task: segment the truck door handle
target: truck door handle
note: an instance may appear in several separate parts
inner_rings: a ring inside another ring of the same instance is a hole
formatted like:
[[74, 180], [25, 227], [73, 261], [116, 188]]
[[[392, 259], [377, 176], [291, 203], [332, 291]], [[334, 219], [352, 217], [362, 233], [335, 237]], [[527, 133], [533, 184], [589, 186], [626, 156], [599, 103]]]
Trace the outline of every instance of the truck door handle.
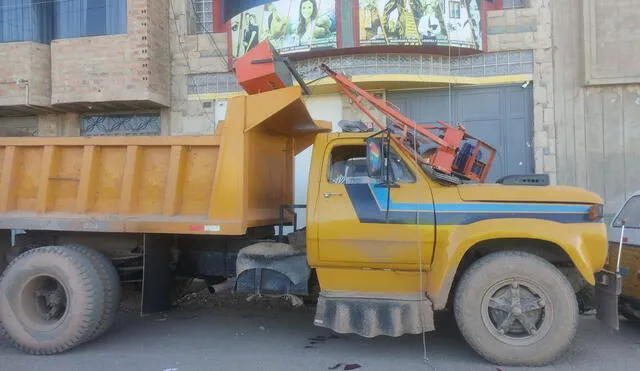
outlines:
[[342, 196], [342, 193], [325, 193], [323, 194], [325, 198], [328, 198], [332, 196]]

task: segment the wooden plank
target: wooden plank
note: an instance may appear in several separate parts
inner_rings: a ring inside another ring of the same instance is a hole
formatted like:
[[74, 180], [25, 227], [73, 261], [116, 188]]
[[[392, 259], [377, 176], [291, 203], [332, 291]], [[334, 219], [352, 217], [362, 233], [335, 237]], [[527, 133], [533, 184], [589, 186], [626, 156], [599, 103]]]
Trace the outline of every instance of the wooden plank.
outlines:
[[170, 216], [174, 215], [178, 210], [184, 182], [184, 175], [186, 154], [186, 150], [184, 146], [173, 146], [171, 149], [170, 162], [167, 177], [167, 185], [165, 193], [163, 208], [163, 215]]
[[91, 145], [84, 148], [80, 175], [80, 179], [76, 207], [76, 211], [79, 213], [85, 213], [90, 211], [90, 196], [95, 187], [98, 166], [97, 161], [97, 155], [99, 152], [99, 148], [95, 146]]
[[618, 87], [608, 87], [603, 89], [604, 93], [603, 97], [604, 139], [604, 163], [603, 172], [598, 172], [595, 167], [593, 171], [604, 177], [606, 184], [604, 196], [606, 204], [617, 207], [623, 203], [625, 194], [624, 187], [625, 180], [624, 175], [625, 171], [624, 156], [623, 119], [622, 88]]
[[623, 117], [624, 147], [625, 167], [624, 171], [625, 179], [625, 197], [629, 196], [636, 191], [640, 190], [640, 97], [634, 89], [625, 89], [623, 93]]
[[119, 211], [122, 214], [128, 214], [132, 208], [135, 198], [134, 193], [137, 188], [138, 169], [140, 168], [141, 157], [141, 150], [139, 146], [134, 145], [127, 147], [126, 161], [121, 192]]
[[5, 149], [2, 173], [0, 180], [0, 212], [6, 212], [10, 210], [12, 206], [10, 203], [14, 200], [13, 196], [15, 192], [13, 185], [15, 181], [16, 146], [10, 146]]
[[[585, 122], [586, 128], [586, 142], [590, 146], [587, 155], [587, 164], [591, 170], [587, 174], [587, 188], [595, 192], [604, 197], [605, 193], [605, 181], [602, 172], [593, 169], [601, 169], [605, 166], [604, 155], [604, 141], [603, 137], [604, 133], [603, 117], [602, 96], [598, 89], [588, 88], [585, 93], [586, 118]], [[607, 206], [607, 213], [616, 211]]]
[[560, 19], [564, 16], [568, 18], [568, 23], [564, 25], [560, 34], [565, 34], [567, 38], [566, 46], [569, 57], [564, 60], [565, 64], [558, 72], [567, 78], [567, 83], [564, 88], [565, 92], [566, 109], [568, 118], [567, 135], [574, 145], [566, 150], [573, 152], [574, 162], [568, 165], [573, 168], [573, 185], [587, 188], [587, 173], [589, 169], [587, 165], [588, 142], [586, 138], [586, 127], [585, 116], [583, 78], [581, 69], [575, 67], [582, 64], [583, 52], [581, 43], [583, 30], [582, 24], [583, 18], [580, 12], [575, 10], [577, 5], [576, 1], [562, 1], [564, 14], [557, 14]]
[[[584, 45], [585, 55], [584, 60], [586, 84], [591, 85], [608, 84], [606, 85], [640, 83], [640, 71], [637, 61], [640, 57], [640, 49], [634, 47], [640, 41], [640, 37], [636, 31], [637, 27], [636, 19], [640, 16], [640, 9], [635, 1], [605, 0], [583, 0], [582, 13], [584, 17]], [[614, 26], [608, 21], [613, 19], [617, 21]]]
[[[570, 5], [567, 1], [555, 1], [551, 3], [552, 9], [551, 13], [552, 17], [553, 26], [568, 30], [553, 36], [553, 41], [555, 58], [554, 62], [557, 67], [553, 69], [554, 75], [554, 106], [555, 110], [554, 119], [556, 127], [556, 139], [557, 179], [559, 184], [573, 184], [575, 180], [571, 157], [575, 151], [571, 150], [573, 144], [572, 125], [573, 123], [569, 114], [572, 103], [570, 97], [567, 97], [566, 90], [569, 83], [566, 80], [567, 75], [566, 66], [571, 63], [572, 58], [571, 49], [571, 39], [572, 35], [569, 31], [568, 25], [573, 21], [572, 13], [566, 14]], [[544, 114], [544, 107], [538, 109], [537, 114]]]
[[573, 109], [572, 122], [575, 153], [576, 162], [575, 163], [575, 185], [588, 189], [588, 173], [594, 170], [589, 165], [587, 155], [590, 149], [587, 137], [585, 107], [585, 91], [581, 86], [573, 89], [575, 96], [572, 100], [572, 104], [571, 105]]
[[40, 174], [40, 178], [38, 184], [38, 192], [37, 197], [36, 210], [41, 213], [45, 213], [49, 207], [50, 199], [50, 191], [51, 179], [53, 172], [54, 166], [56, 166], [56, 156], [57, 148], [53, 146], [45, 146], [43, 150]]
[[623, 295], [632, 297], [640, 300], [640, 281], [635, 273], [640, 271], [640, 248], [625, 246], [623, 249], [621, 260], [621, 267], [627, 268], [627, 275], [622, 280], [622, 293]]

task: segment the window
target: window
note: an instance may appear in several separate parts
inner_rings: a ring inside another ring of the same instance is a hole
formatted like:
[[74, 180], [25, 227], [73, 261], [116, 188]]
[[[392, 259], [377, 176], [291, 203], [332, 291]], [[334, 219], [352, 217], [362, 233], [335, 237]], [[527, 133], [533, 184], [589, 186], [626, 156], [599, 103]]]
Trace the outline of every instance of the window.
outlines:
[[193, 23], [192, 27], [193, 33], [199, 34], [212, 33], [213, 31], [213, 0], [185, 0], [191, 2], [192, 6], [193, 13], [192, 22]]
[[31, 41], [46, 44], [51, 41], [53, 29], [52, 20], [53, 5], [51, 1], [46, 2], [41, 0], [0, 0], [0, 43], [7, 42], [16, 42]]
[[54, 39], [75, 38], [91, 36], [122, 34], [127, 32], [127, 0], [67, 0], [54, 3], [54, 23], [53, 27], [54, 33]]
[[160, 135], [161, 128], [160, 121], [160, 116], [157, 114], [136, 114], [134, 115], [104, 115], [86, 116], [83, 118], [81, 134], [84, 136], [95, 136], [118, 135], [124, 136], [143, 135]]
[[449, 18], [452, 19], [460, 19], [461, 15], [461, 8], [460, 10], [461, 5], [460, 1], [452, 0], [449, 5]]
[[619, 214], [614, 221], [613, 227], [619, 228], [623, 225], [621, 223], [622, 219], [626, 219], [625, 229], [626, 228], [640, 229], [640, 196], [634, 196], [626, 202], [626, 203]]
[[0, 0], [0, 42], [8, 42], [31, 41], [48, 44], [52, 39], [57, 39], [118, 34], [123, 34], [127, 32], [127, 0]]
[[503, 0], [503, 9], [518, 8], [522, 8], [529, 7], [529, 0]]
[[[345, 184], [360, 184], [379, 183], [381, 180], [369, 178], [366, 159], [366, 146], [362, 145], [350, 145], [348, 146], [338, 146], [332, 149], [328, 179], [330, 183]], [[389, 160], [391, 166], [390, 171], [392, 179], [399, 183], [412, 183], [416, 181], [415, 177], [401, 157], [392, 149]]]

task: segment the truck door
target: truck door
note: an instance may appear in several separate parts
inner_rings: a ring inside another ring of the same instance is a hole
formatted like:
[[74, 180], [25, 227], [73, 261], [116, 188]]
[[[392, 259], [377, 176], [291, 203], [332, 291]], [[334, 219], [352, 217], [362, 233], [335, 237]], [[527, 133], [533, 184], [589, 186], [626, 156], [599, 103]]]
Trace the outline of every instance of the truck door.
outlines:
[[400, 151], [392, 149], [390, 160], [394, 163], [392, 167], [398, 188], [375, 187], [380, 182], [368, 176], [366, 161], [366, 146], [362, 138], [346, 139], [341, 138], [330, 142], [324, 154], [323, 164], [316, 207], [318, 228], [318, 258], [320, 262], [331, 263], [341, 266], [355, 266], [376, 268], [417, 269], [419, 250], [422, 254], [422, 268], [429, 269], [435, 240], [434, 209], [429, 184], [419, 174], [408, 158], [399, 155]]

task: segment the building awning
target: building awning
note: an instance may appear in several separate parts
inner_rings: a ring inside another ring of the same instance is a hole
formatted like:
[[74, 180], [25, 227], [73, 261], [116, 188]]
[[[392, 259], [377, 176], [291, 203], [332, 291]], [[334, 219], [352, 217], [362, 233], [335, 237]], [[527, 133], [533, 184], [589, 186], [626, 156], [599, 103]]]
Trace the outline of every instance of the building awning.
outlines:
[[[461, 86], [496, 85], [505, 84], [522, 83], [533, 80], [532, 74], [519, 74], [478, 77], [460, 76], [427, 75], [407, 74], [376, 74], [374, 75], [356, 75], [351, 77], [352, 81], [365, 90], [412, 90], [445, 88], [450, 85]], [[327, 77], [322, 79], [311, 82], [309, 86], [312, 94], [324, 94], [337, 93], [338, 89], [334, 81]], [[247, 94], [243, 91], [237, 91], [233, 92], [217, 92], [194, 94], [190, 94], [187, 100], [207, 100], [226, 99], [235, 96]]]

